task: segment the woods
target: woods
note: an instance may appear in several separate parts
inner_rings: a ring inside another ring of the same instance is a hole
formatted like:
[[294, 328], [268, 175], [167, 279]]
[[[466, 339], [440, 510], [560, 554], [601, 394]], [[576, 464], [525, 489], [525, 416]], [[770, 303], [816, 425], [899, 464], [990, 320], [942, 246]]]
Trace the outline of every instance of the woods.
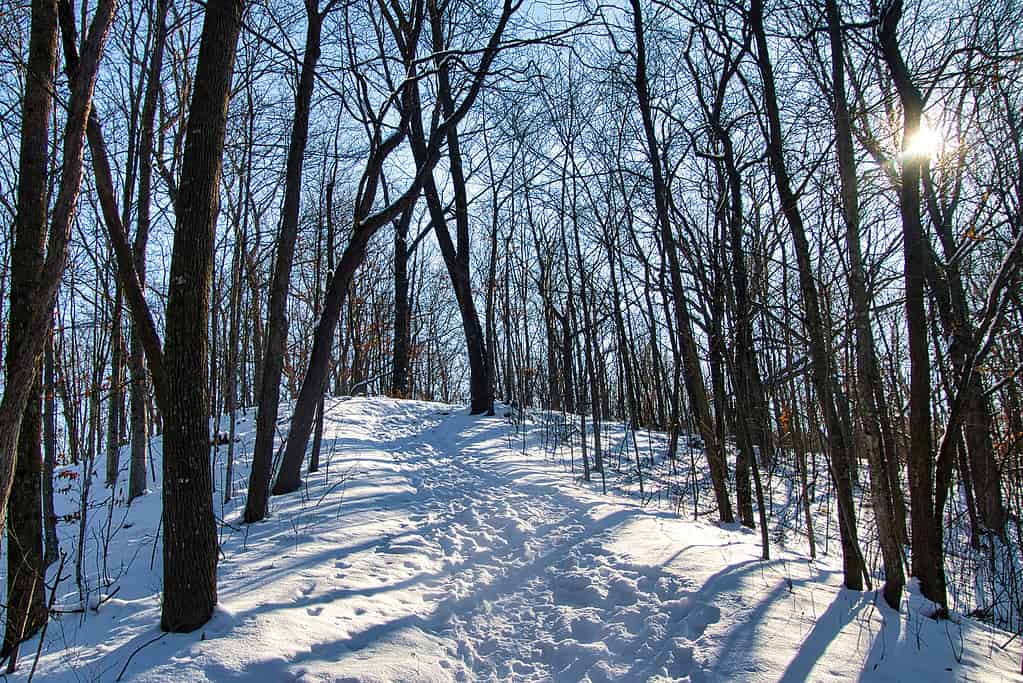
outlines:
[[[669, 500], [674, 514], [757, 530], [762, 561], [796, 543], [812, 557], [840, 553], [843, 585], [852, 592], [879, 590], [890, 609], [905, 610], [907, 581], [916, 578], [934, 619], [967, 613], [1015, 634], [1023, 627], [1023, 392], [1023, 121], [1023, 10], [1011, 1], [936, 5], [908, 0], [677, 3], [658, 0], [543, 4], [522, 0], [355, 0], [179, 3], [172, 0], [25, 0], [0, 13], [0, 213], [9, 227], [1, 244], [3, 398], [0, 404], [0, 522], [7, 528], [4, 655], [13, 671], [20, 644], [43, 630], [67, 558], [83, 611], [117, 583], [106, 548], [153, 491], [159, 461], [162, 514], [151, 557], [161, 557], [162, 631], [195, 632], [215, 614], [223, 537], [273, 523], [278, 500], [308, 495], [308, 479], [332, 462], [323, 433], [329, 397], [376, 396], [467, 404], [467, 413], [544, 426], [545, 443], [580, 481], [607, 493], [612, 472], [635, 482], [642, 502]], [[72, 520], [54, 513], [54, 489], [73, 488], [81, 507]], [[105, 514], [109, 536], [102, 543], [86, 539], [89, 517]], [[255, 425], [252, 451], [239, 450], [241, 424]], [[57, 546], [58, 525], [76, 529], [78, 544]]]

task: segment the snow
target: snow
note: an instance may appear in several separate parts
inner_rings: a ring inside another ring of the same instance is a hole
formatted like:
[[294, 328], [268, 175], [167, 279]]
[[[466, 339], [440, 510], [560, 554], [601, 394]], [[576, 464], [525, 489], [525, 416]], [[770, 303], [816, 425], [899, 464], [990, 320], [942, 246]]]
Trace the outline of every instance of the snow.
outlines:
[[[260, 525], [240, 523], [254, 430], [252, 413], [239, 426], [236, 499], [222, 506], [223, 482], [217, 480], [216, 507], [222, 520], [219, 607], [209, 624], [192, 634], [161, 634], [158, 627], [160, 603], [159, 482], [127, 511], [115, 506], [107, 534], [109, 490], [96, 480], [84, 568], [90, 589], [85, 612], [69, 610], [51, 622], [35, 677], [44, 681], [132, 680], [143, 681], [460, 681], [465, 680], [580, 681], [794, 681], [1019, 680], [1019, 642], [1002, 649], [1012, 635], [963, 617], [941, 622], [927, 618], [929, 607], [911, 584], [901, 614], [888, 609], [876, 593], [843, 590], [837, 557], [810, 562], [798, 546], [772, 548], [772, 561], [760, 561], [759, 534], [740, 528], [678, 518], [669, 506], [643, 505], [627, 485], [602, 495], [598, 481], [587, 485], [539, 450], [539, 427], [526, 428], [525, 436], [504, 418], [467, 416], [463, 407], [378, 398], [329, 399], [321, 471], [308, 476], [301, 492], [272, 499], [272, 516]], [[82, 605], [73, 577], [59, 586], [59, 605]], [[24, 643], [17, 681], [27, 677], [39, 638]], [[76, 509], [76, 486], [60, 495], [58, 515]], [[62, 523], [63, 548], [72, 551], [77, 525]], [[223, 477], [224, 445], [217, 450], [217, 477]]]

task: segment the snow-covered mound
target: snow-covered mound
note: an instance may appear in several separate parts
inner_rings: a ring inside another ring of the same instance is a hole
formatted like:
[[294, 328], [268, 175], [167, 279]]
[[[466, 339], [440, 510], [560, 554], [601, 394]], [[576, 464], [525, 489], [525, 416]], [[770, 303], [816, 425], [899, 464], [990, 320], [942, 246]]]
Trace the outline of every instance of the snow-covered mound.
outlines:
[[[759, 534], [684, 519], [620, 494], [604, 495], [538, 454], [539, 435], [518, 431], [503, 417], [470, 417], [459, 407], [376, 398], [328, 401], [321, 471], [308, 476], [303, 491], [273, 499], [273, 515], [264, 523], [248, 526], [240, 522], [253, 436], [253, 416], [240, 423], [234, 501], [222, 505], [225, 446], [217, 448], [217, 506], [222, 519], [219, 608], [213, 620], [195, 634], [160, 634], [159, 489], [125, 509], [97, 480], [83, 569], [88, 603], [99, 608], [66, 612], [50, 625], [35, 676], [41, 680], [226, 681], [667, 680], [848, 681], [1018, 680], [1018, 643], [1003, 650], [1011, 635], [967, 619], [937, 622], [925, 617], [927, 606], [911, 589], [901, 614], [888, 609], [876, 594], [843, 591], [837, 566], [775, 548], [770, 562], [760, 561]], [[72, 577], [58, 589], [58, 603], [72, 607], [81, 598]], [[25, 643], [16, 681], [27, 676], [40, 639]], [[63, 547], [72, 553], [78, 527], [69, 521]], [[70, 486], [62, 501], [68, 513], [78, 489]]]

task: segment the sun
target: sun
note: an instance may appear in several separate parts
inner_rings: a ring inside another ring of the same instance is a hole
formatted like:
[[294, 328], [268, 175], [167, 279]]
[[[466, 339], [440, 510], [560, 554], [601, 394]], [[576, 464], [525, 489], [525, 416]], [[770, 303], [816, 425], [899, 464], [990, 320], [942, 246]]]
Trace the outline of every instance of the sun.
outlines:
[[938, 155], [942, 141], [941, 135], [935, 130], [929, 127], [926, 123], [922, 123], [920, 127], [914, 132], [909, 134], [906, 138], [904, 142], [903, 154], [907, 157], [918, 158], [933, 158]]

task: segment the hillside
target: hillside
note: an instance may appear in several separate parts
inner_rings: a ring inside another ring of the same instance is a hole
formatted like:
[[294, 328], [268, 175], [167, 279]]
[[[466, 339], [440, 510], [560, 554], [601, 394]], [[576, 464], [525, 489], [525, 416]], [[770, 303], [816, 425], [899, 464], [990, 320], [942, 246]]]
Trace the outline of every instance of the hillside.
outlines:
[[[271, 519], [249, 527], [240, 522], [253, 435], [251, 413], [240, 424], [235, 499], [223, 506], [223, 448], [218, 450], [216, 501], [222, 521], [219, 608], [212, 622], [192, 635], [161, 634], [158, 627], [160, 605], [159, 490], [126, 509], [96, 480], [83, 571], [90, 609], [81, 612], [70, 558], [55, 599], [67, 611], [49, 625], [35, 677], [40, 680], [230, 681], [661, 680], [842, 681], [1019, 680], [1019, 641], [1002, 650], [1010, 635], [964, 617], [936, 623], [911, 585], [901, 613], [892, 612], [874, 592], [854, 593], [841, 589], [838, 557], [809, 561], [797, 545], [772, 548], [772, 561], [760, 561], [759, 533], [676, 517], [670, 505], [642, 504], [621, 485], [602, 495], [599, 482], [584, 483], [540, 449], [541, 426], [518, 430], [506, 417], [470, 418], [461, 407], [375, 398], [328, 401], [322, 469], [307, 478], [303, 492], [273, 499]], [[68, 475], [59, 513], [68, 514], [81, 482]], [[26, 642], [16, 680], [26, 679], [39, 638]], [[72, 556], [78, 525], [63, 523], [63, 548]]]

